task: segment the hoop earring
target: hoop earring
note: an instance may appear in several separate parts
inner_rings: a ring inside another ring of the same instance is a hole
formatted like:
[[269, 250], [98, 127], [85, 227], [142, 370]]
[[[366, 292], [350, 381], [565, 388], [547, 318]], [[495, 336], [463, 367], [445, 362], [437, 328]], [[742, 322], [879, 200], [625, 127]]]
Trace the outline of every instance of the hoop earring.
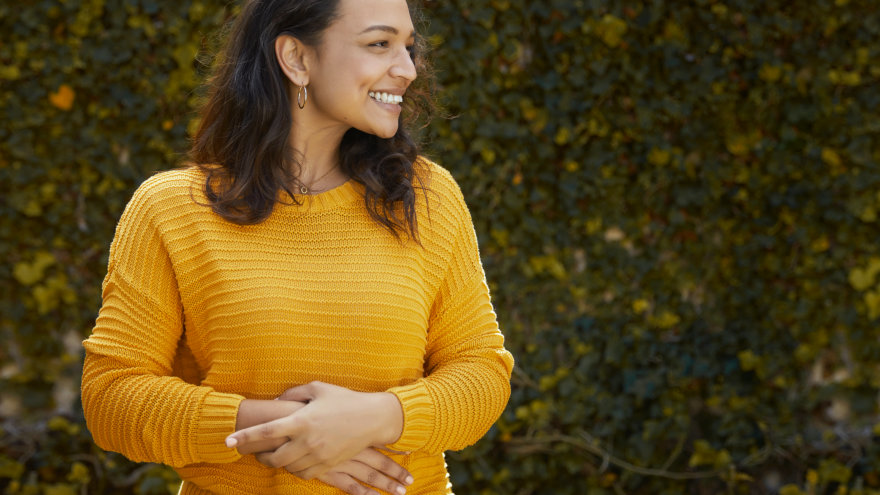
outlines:
[[296, 100], [297, 100], [297, 104], [300, 109], [304, 109], [308, 99], [308, 91], [305, 85], [301, 85], [298, 90]]

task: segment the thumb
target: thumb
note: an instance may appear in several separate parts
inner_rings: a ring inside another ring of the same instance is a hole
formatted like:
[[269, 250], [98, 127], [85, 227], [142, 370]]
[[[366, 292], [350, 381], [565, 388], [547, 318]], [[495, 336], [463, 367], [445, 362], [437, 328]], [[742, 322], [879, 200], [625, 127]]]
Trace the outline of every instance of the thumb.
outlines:
[[315, 391], [312, 384], [306, 384], [288, 389], [281, 394], [276, 400], [282, 400], [302, 402], [309, 402], [315, 398]]

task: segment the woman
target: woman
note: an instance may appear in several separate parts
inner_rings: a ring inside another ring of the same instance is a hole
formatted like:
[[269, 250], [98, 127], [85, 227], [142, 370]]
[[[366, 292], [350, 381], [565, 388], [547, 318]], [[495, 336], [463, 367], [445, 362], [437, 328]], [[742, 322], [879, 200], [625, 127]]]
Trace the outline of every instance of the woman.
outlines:
[[483, 435], [506, 406], [513, 360], [505, 349], [490, 302], [470, 216], [457, 185], [445, 170], [421, 157], [401, 122], [417, 108], [415, 34], [406, 0], [252, 0], [245, 5], [218, 66], [191, 153], [195, 166], [159, 174], [140, 185], [120, 220], [111, 249], [100, 314], [86, 347], [82, 392], [85, 417], [98, 445], [136, 460], [174, 465], [183, 480], [180, 493], [411, 493], [451, 493], [442, 452], [470, 445]]

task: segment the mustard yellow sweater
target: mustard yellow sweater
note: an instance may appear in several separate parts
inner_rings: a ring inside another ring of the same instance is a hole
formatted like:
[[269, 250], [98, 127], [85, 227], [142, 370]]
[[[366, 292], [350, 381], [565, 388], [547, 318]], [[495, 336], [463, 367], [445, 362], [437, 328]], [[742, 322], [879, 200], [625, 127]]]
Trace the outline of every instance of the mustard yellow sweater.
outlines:
[[224, 438], [234, 431], [239, 403], [246, 398], [271, 400], [290, 387], [318, 380], [360, 391], [394, 393], [402, 404], [405, 418], [402, 436], [390, 449], [412, 454], [392, 456], [416, 478], [408, 494], [451, 493], [442, 451], [465, 448], [483, 436], [506, 406], [513, 360], [503, 346], [481, 265], [472, 221], [458, 186], [446, 170], [425, 160], [429, 194], [418, 194], [417, 212], [422, 246], [409, 242], [402, 244], [371, 220], [364, 206], [361, 186], [351, 181], [333, 190], [303, 198], [304, 205], [278, 204], [269, 219], [257, 225], [239, 226], [212, 213], [202, 192], [203, 175], [195, 169], [169, 171], [151, 177], [135, 192], [118, 225], [103, 286], [103, 303], [93, 333], [84, 343], [86, 353], [81, 396], [87, 422], [97, 444], [136, 461], [159, 462], [174, 466], [184, 481], [182, 494], [220, 493], [329, 494], [343, 493], [318, 481], [304, 481], [280, 469], [270, 469], [224, 445]]

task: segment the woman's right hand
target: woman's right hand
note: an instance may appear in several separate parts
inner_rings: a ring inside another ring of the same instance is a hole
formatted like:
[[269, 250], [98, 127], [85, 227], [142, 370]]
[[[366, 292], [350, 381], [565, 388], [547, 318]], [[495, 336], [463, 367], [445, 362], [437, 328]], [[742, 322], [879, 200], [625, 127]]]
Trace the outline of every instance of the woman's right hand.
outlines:
[[406, 487], [412, 483], [413, 479], [408, 471], [390, 458], [379, 451], [372, 448], [367, 448], [348, 461], [343, 462], [316, 479], [335, 487], [350, 495], [379, 495], [379, 492], [372, 488], [384, 490], [389, 493], [402, 495], [406, 493]]

